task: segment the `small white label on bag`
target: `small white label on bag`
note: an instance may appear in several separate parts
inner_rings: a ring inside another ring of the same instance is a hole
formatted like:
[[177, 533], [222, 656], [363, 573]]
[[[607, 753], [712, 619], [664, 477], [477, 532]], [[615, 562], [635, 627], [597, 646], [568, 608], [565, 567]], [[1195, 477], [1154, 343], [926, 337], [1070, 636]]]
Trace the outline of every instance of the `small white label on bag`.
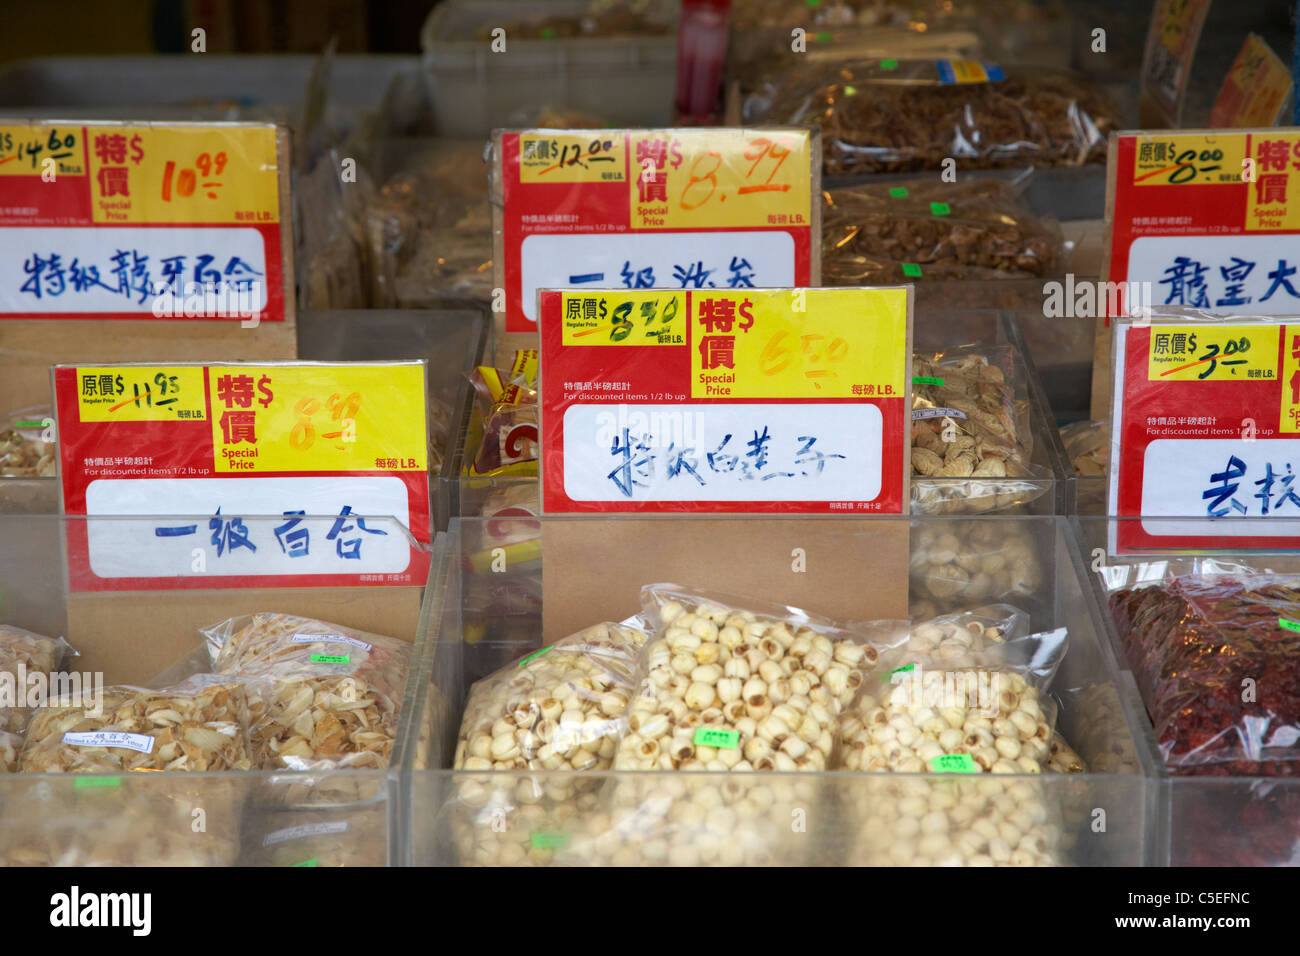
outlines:
[[349, 825], [347, 821], [334, 821], [311, 824], [306, 824], [280, 829], [267, 834], [261, 844], [265, 847], [309, 836], [347, 832]]
[[964, 420], [968, 418], [967, 414], [957, 409], [942, 407], [934, 408], [920, 408], [912, 410], [911, 415], [913, 421], [944, 417], [949, 417]]
[[334, 634], [296, 634], [290, 638], [290, 642], [295, 644], [314, 643], [336, 643], [350, 645], [368, 651], [372, 649], [372, 645], [356, 639]]
[[151, 753], [154, 743], [154, 738], [148, 735], [119, 732], [99, 731], [101, 732], [68, 732], [63, 735], [62, 742], [68, 745], [83, 747], [113, 747], [133, 750], [143, 753]]

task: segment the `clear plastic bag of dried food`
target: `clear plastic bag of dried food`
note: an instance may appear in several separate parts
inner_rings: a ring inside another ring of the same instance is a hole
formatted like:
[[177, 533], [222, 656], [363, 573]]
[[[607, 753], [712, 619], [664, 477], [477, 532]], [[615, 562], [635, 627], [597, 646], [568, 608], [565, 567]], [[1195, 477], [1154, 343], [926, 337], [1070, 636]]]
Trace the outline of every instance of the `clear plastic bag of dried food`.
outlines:
[[1110, 605], [1119, 635], [1155, 729], [1157, 742], [1167, 767], [1175, 773], [1228, 776], [1294, 776], [1300, 769], [1300, 574], [1185, 574], [1150, 585], [1117, 590], [1110, 593]]
[[396, 732], [398, 713], [410, 665], [411, 645], [398, 639], [286, 614], [258, 612], [203, 629], [216, 673], [240, 678], [248, 687], [252, 755], [255, 768], [273, 770], [381, 769], [387, 766]]
[[25, 773], [110, 773], [140, 771], [250, 770], [247, 702], [243, 686], [236, 681], [194, 680], [172, 688], [154, 689], [126, 686], [107, 687], [96, 700], [51, 700], [32, 716], [19, 767]]
[[517, 350], [509, 369], [498, 369], [485, 366], [478, 367], [467, 375], [475, 391], [476, 414], [466, 445], [473, 453], [473, 459], [467, 470], [470, 477], [533, 476], [537, 475], [538, 440], [537, 349]]
[[57, 447], [55, 442], [45, 440], [52, 432], [53, 420], [48, 406], [34, 406], [13, 411], [7, 417], [7, 421], [0, 421], [0, 477], [34, 478], [55, 476], [57, 465]]
[[[593, 795], [601, 780], [590, 775], [610, 767], [624, 729], [624, 714], [633, 690], [638, 651], [648, 637], [644, 631], [626, 624], [604, 623], [587, 628], [531, 653], [472, 685], [463, 715], [452, 769], [487, 773], [458, 775], [446, 817], [451, 839], [462, 864], [515, 865], [550, 862], [554, 848], [532, 834], [552, 832], [572, 816], [575, 806], [594, 807]], [[529, 775], [517, 771], [550, 771]]]
[[1013, 166], [1078, 165], [1105, 160], [1107, 136], [1117, 125], [1117, 112], [1104, 94], [1087, 80], [1039, 69], [1012, 71], [973, 61], [872, 59], [808, 64], [804, 69], [778, 73], [745, 98], [744, 121], [751, 124], [810, 123], [819, 126], [825, 138], [824, 169], [827, 175], [920, 171], [939, 168], [950, 157], [965, 169]]
[[49, 692], [49, 677], [62, 668], [64, 660], [75, 653], [63, 638], [50, 638], [21, 628], [0, 624], [0, 732], [7, 731], [21, 733], [26, 727], [30, 718], [33, 695], [44, 697]]
[[1066, 250], [1059, 227], [1054, 221], [1035, 217], [1018, 199], [1021, 187], [999, 180], [968, 178], [953, 184], [915, 180], [902, 183], [856, 186], [823, 193], [822, 272], [824, 284], [845, 286], [888, 285], [922, 278], [948, 280], [1032, 277], [1055, 274], [1061, 269]]
[[1061, 428], [1060, 432], [1067, 456], [1071, 460], [1075, 476], [1092, 477], [1103, 477], [1107, 474], [1110, 454], [1110, 421], [1080, 421]]
[[900, 645], [892, 657], [897, 661], [900, 654], [902, 664], [925, 660], [938, 661], [956, 667], [976, 665], [984, 651], [1024, 637], [1029, 633], [1029, 614], [1015, 607], [1004, 604], [996, 604], [922, 620], [910, 626], [906, 642]]
[[22, 734], [0, 731], [0, 773], [12, 773], [17, 771], [19, 759], [23, 745], [23, 739]]
[[[857, 634], [799, 609], [695, 591], [670, 584], [654, 584], [642, 588], [643, 618], [655, 628], [656, 638], [644, 648], [639, 661], [636, 694], [628, 707], [628, 729], [615, 756], [615, 769], [708, 770], [825, 770], [833, 751], [835, 716], [850, 702], [879, 657], [880, 648]], [[901, 637], [900, 629], [882, 628], [875, 636], [882, 647]]]
[[1051, 469], [1032, 462], [1033, 444], [1024, 361], [1013, 346], [966, 346], [913, 357], [912, 460], [912, 508], [923, 513], [979, 513], [1026, 505], [1050, 490]]
[[877, 678], [865, 684], [838, 722], [839, 749], [835, 761], [842, 769], [920, 773], [1041, 773], [1050, 765], [1056, 709], [1046, 691], [1066, 651], [1068, 631], [1060, 629], [989, 643], [958, 658], [934, 650], [925, 654], [905, 645], [882, 656]]

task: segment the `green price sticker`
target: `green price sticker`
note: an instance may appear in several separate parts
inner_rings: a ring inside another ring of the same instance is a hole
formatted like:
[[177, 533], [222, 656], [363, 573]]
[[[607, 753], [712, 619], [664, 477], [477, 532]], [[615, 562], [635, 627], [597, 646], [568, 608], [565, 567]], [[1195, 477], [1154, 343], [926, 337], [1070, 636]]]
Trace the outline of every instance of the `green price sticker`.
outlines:
[[852, 96], [856, 95], [857, 91], [855, 87], [851, 86], [844, 86], [844, 94], [847, 96]]
[[816, 35], [816, 40], [823, 43], [832, 41], [832, 34], [828, 32], [821, 32]]
[[914, 385], [943, 386], [945, 380], [939, 377], [923, 376], [917, 376], [912, 379]]
[[880, 61], [880, 65], [881, 69], [888, 71], [894, 70], [898, 68], [899, 62], [897, 59], [884, 59]]
[[336, 655], [310, 654], [310, 661], [314, 663], [345, 664], [349, 663], [350, 659], [348, 655]]
[[893, 198], [906, 198], [908, 195], [908, 191], [906, 187], [891, 187], [889, 190], [889, 195]]
[[949, 206], [947, 203], [937, 202], [931, 202], [930, 207], [932, 214], [936, 216], [945, 216], [949, 215], [951, 211]]
[[120, 786], [121, 782], [121, 777], [80, 777], [74, 781], [74, 789], [93, 788], [114, 788]]
[[894, 674], [914, 671], [915, 667], [915, 664], [910, 664], [892, 670], [887, 673], [882, 675], [880, 679], [880, 683], [888, 683]]
[[310, 858], [310, 859], [291, 865], [294, 867], [317, 867], [318, 863], [316, 858]]
[[905, 262], [901, 264], [902, 271], [905, 276], [913, 278], [920, 278], [922, 274], [921, 268], [918, 264]]
[[693, 743], [697, 746], [706, 746], [721, 749], [734, 749], [738, 747], [740, 735], [739, 731], [700, 727], [695, 732]]
[[1279, 617], [1278, 621], [1279, 627], [1291, 631], [1300, 632], [1300, 622], [1293, 621]]
[[820, 4], [820, 0], [805, 0], [807, 6], [811, 7], [815, 7]]
[[570, 839], [570, 835], [566, 833], [535, 832], [530, 835], [532, 849], [562, 849], [567, 845]]
[[556, 35], [555, 28], [547, 27], [540, 30], [540, 37], [543, 39], [553, 39]]
[[937, 773], [976, 773], [980, 772], [970, 754], [946, 754], [931, 758], [930, 765], [933, 771]]
[[517, 667], [522, 667], [537, 658], [551, 650], [553, 645], [548, 645], [529, 655], [522, 659], [517, 665]]

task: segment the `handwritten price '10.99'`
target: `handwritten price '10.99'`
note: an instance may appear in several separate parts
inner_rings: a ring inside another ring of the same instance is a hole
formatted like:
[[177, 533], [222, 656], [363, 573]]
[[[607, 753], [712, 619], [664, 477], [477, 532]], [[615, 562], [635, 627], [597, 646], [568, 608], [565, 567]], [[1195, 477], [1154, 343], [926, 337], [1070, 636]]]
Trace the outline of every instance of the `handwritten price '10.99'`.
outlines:
[[203, 178], [201, 185], [209, 198], [216, 199], [218, 195], [214, 190], [222, 186], [222, 182], [209, 180], [209, 177], [221, 176], [227, 165], [227, 154], [223, 151], [213, 155], [206, 152], [199, 154], [195, 161], [195, 168], [182, 168], [177, 174], [175, 161], [168, 160], [165, 165], [161, 190], [162, 201], [171, 202], [173, 197], [173, 179], [175, 179], [175, 195], [184, 198], [192, 196], [200, 184], [199, 177]]
[[[787, 146], [764, 136], [750, 141], [743, 155], [749, 164], [744, 177], [745, 184], [736, 188], [736, 195], [740, 196], [771, 192], [787, 192], [792, 186], [772, 182], [791, 152]], [[689, 169], [689, 180], [679, 199], [680, 208], [690, 211], [700, 208], [716, 195], [719, 202], [725, 201], [727, 194], [718, 192], [717, 174], [722, 165], [722, 154], [715, 150], [709, 150], [696, 158]], [[768, 172], [765, 178], [761, 178], [764, 171]]]
[[849, 354], [849, 343], [841, 337], [836, 337], [827, 342], [826, 336], [818, 334], [804, 334], [796, 347], [793, 334], [780, 330], [768, 340], [760, 356], [760, 368], [764, 376], [772, 376], [780, 373], [791, 366], [797, 359], [802, 359], [805, 376], [813, 382], [815, 388], [821, 390], [820, 379], [838, 378], [838, 373], [832, 366], [838, 365]]

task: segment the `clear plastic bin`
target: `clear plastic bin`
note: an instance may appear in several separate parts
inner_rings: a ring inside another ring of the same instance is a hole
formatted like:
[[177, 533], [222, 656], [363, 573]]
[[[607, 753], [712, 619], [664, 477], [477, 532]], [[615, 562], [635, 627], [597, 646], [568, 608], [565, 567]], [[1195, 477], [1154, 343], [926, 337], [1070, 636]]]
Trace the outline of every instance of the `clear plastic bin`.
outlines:
[[[984, 524], [1027, 541], [1041, 577], [1016, 603], [1030, 614], [1032, 630], [1068, 626], [1070, 646], [1052, 689], [1061, 707], [1058, 726], [1094, 772], [1078, 774], [952, 776], [847, 772], [743, 774], [614, 771], [566, 776], [559, 773], [450, 771], [466, 692], [474, 681], [540, 646], [546, 609], [540, 606], [508, 623], [501, 604], [477, 648], [462, 639], [483, 587], [503, 588], [546, 573], [546, 544], [553, 529], [580, 540], [584, 523], [594, 538], [610, 533], [607, 519], [542, 518], [537, 558], [494, 572], [480, 561], [484, 542], [510, 538], [509, 521], [453, 520], [445, 555], [450, 564], [437, 605], [429, 651], [427, 691], [441, 715], [426, 766], [411, 764], [408, 782], [413, 865], [493, 863], [543, 864], [650, 863], [848, 864], [910, 861], [880, 855], [874, 820], [891, 813], [909, 798], [942, 800], [941, 791], [995, 801], [1011, 794], [1017, 806], [1042, 816], [1058, 847], [1054, 862], [1083, 865], [1143, 865], [1152, 851], [1154, 793], [1149, 784], [1155, 758], [1136, 728], [1141, 712], [1133, 687], [1119, 674], [1073, 533], [1065, 518], [925, 518], [825, 519], [823, 526], [844, 528], [843, 554], [863, 555], [863, 535], [911, 530], [913, 562], [922, 538], [961, 531], [960, 525]], [[761, 518], [732, 520], [774, 544], [745, 555], [759, 575], [789, 561], [788, 540], [780, 531], [822, 519]], [[650, 844], [623, 845], [612, 819], [639, 805], [642, 828], [649, 822]], [[762, 599], [818, 609], [802, 599], [806, 585], [796, 573], [780, 592], [764, 579]], [[718, 834], [705, 838], [690, 823], [718, 805], [719, 796], [731, 807]], [[549, 572], [591, 581], [604, 605], [611, 585], [595, 568], [566, 566]], [[665, 533], [698, 519], [663, 516], [645, 520]], [[619, 578], [616, 598], [626, 593], [629, 614], [638, 610], [635, 589]], [[698, 588], [719, 586], [711, 580], [678, 581]], [[667, 559], [663, 579], [678, 578]], [[1012, 788], [988, 797], [980, 788]], [[962, 827], [953, 825], [950, 836], [960, 840]]]
[[[1172, 774], [1164, 765], [1141, 695], [1136, 696], [1141, 712], [1140, 728], [1145, 750], [1153, 753], [1159, 777], [1156, 793], [1153, 865], [1184, 866], [1290, 866], [1300, 864], [1300, 778], [1280, 776], [1189, 776]], [[1107, 581], [1132, 585], [1158, 582], [1180, 574], [1211, 570], [1216, 566], [1228, 572], [1235, 566], [1287, 574], [1300, 574], [1300, 552], [1221, 551], [1206, 553], [1146, 553], [1135, 555], [1113, 555], [1106, 552], [1107, 537], [1121, 522], [1141, 520], [1132, 518], [1079, 517], [1077, 521], [1084, 562], [1089, 565], [1100, 608], [1107, 609]], [[1105, 613], [1108, 636], [1121, 667], [1131, 670], [1111, 614]], [[1203, 521], [1205, 530], [1224, 527], [1222, 522]], [[1261, 525], [1269, 518], [1231, 519]]]
[[[395, 741], [387, 770], [259, 771], [61, 774], [0, 773], [0, 865], [383, 865], [402, 856], [397, 770], [413, 759], [402, 750], [430, 736], [415, 703], [429, 611], [423, 598], [440, 591], [446, 569], [445, 544], [419, 545], [393, 518], [367, 518], [369, 527], [409, 542], [410, 557], [433, 561], [428, 586], [395, 588], [261, 588], [72, 592], [63, 551], [69, 536], [94, 531], [129, 537], [176, 518], [73, 518], [0, 515], [0, 622], [51, 636], [66, 636], [79, 655], [64, 663], [64, 671], [84, 675], [80, 688], [145, 683], [201, 647], [199, 628], [236, 615], [266, 610], [297, 614], [363, 630], [383, 631], [412, 645], [412, 663], [402, 695]], [[243, 518], [250, 538], [275, 540], [274, 528], [283, 518]], [[189, 562], [175, 571], [177, 578], [195, 577]]]
[[[494, 128], [517, 127], [542, 110], [575, 111], [593, 116], [613, 127], [653, 127], [671, 125], [676, 77], [676, 27], [679, 5], [672, 2], [650, 4], [652, 18], [664, 24], [667, 32], [657, 36], [563, 37], [531, 39], [510, 36], [509, 25], [538, 16], [579, 16], [593, 6], [586, 0], [560, 0], [543, 4], [533, 0], [448, 0], [435, 6], [420, 31], [425, 66], [432, 78], [435, 119], [438, 135], [454, 137], [487, 137]], [[493, 53], [490, 39], [479, 34], [497, 27], [506, 29], [506, 51]]]

